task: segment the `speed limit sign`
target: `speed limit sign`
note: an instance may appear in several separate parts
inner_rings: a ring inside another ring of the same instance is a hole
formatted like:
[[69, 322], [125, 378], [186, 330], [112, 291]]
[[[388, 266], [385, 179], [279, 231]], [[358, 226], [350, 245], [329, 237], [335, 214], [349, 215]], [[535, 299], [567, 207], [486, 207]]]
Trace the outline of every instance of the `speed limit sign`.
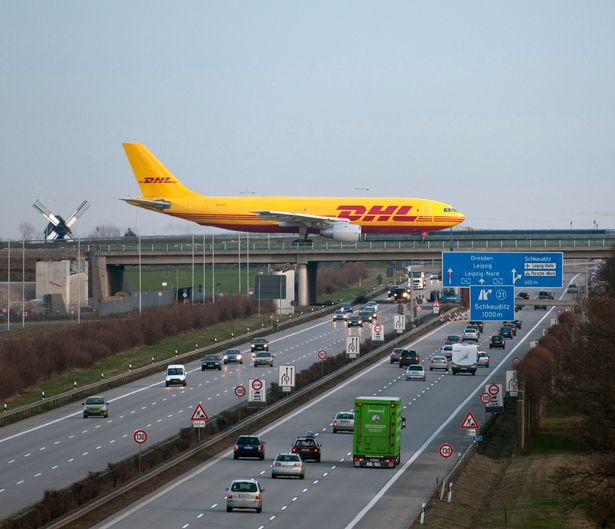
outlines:
[[140, 445], [146, 442], [147, 440], [147, 434], [145, 430], [139, 429], [135, 430], [133, 434], [133, 438], [136, 443]]
[[234, 392], [237, 397], [244, 397], [246, 393], [246, 389], [243, 385], [239, 385], [234, 388]]
[[441, 444], [438, 450], [440, 456], [446, 459], [450, 458], [453, 455], [454, 451], [453, 446], [447, 443], [442, 443], [444, 444]]
[[490, 393], [486, 392], [482, 392], [480, 396], [480, 400], [483, 404], [487, 404], [491, 401], [491, 397]]
[[317, 352], [318, 359], [324, 360], [327, 358], [328, 354], [326, 350], [322, 349]]

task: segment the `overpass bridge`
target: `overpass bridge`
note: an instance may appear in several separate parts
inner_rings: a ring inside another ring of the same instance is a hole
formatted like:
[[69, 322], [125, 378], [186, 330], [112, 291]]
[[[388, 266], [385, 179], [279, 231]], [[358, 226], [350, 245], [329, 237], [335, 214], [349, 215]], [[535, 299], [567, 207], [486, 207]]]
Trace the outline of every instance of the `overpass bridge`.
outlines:
[[91, 268], [92, 294], [95, 299], [103, 300], [122, 289], [124, 269], [128, 266], [210, 265], [267, 264], [288, 265], [297, 268], [298, 305], [314, 304], [316, 297], [316, 283], [318, 262], [375, 261], [410, 261], [424, 263], [431, 269], [440, 269], [442, 251], [535, 252], [562, 251], [566, 260], [602, 259], [610, 256], [615, 243], [615, 231], [607, 230], [562, 231], [460, 232], [431, 236], [425, 240], [416, 239], [394, 240], [369, 240], [350, 243], [314, 238], [309, 245], [296, 244], [288, 237], [255, 238], [235, 237], [210, 237], [209, 240], [196, 238], [138, 239], [81, 244], [81, 251], [88, 254]]

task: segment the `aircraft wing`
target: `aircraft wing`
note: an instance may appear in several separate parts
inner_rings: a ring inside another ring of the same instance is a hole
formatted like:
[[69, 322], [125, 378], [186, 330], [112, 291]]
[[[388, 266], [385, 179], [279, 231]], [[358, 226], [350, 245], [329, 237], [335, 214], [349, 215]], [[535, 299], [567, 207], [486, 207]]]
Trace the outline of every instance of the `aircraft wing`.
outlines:
[[332, 224], [347, 223], [351, 222], [348, 219], [332, 217], [320, 216], [297, 213], [262, 210], [252, 212], [258, 214], [261, 219], [277, 221], [283, 226], [297, 226], [299, 225], [311, 228], [321, 229], [334, 225]]

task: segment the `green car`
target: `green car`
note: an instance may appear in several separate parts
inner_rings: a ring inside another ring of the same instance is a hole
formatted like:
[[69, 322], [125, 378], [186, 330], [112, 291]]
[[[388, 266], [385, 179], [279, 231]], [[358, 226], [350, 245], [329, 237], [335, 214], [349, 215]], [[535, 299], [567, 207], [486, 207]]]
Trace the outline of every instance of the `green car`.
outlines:
[[103, 396], [97, 395], [99, 396], [91, 396], [86, 399], [84, 403], [82, 403], [83, 409], [83, 417], [86, 418], [90, 416], [101, 416], [107, 418], [108, 416], [108, 404]]

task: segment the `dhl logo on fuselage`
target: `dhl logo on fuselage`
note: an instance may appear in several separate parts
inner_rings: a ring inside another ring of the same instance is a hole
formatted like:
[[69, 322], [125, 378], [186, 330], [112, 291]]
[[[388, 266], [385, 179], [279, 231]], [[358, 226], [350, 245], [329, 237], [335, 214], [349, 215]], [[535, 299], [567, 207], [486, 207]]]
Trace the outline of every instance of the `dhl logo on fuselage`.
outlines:
[[171, 184], [176, 182], [171, 178], [169, 177], [146, 177], [141, 181], [139, 183], [149, 184], [153, 184], [153, 183], [157, 184], [161, 183], [162, 184]]
[[365, 222], [375, 221], [377, 217], [377, 222], [385, 222], [391, 219], [396, 222], [413, 222], [417, 219], [417, 215], [407, 215], [414, 206], [405, 205], [401, 206], [395, 205], [384, 206], [376, 205], [372, 206], [368, 212], [366, 207], [361, 205], [341, 205], [336, 208], [339, 212], [338, 217], [347, 219], [351, 221], [357, 221], [361, 220]]

